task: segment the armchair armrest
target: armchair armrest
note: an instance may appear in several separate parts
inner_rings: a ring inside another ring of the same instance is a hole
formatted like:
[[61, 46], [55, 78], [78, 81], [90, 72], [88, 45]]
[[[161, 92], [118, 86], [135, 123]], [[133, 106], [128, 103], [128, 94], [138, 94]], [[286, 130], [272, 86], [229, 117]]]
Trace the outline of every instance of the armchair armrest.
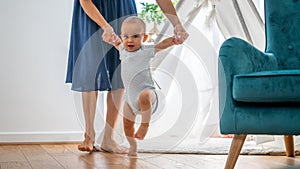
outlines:
[[219, 52], [219, 58], [221, 62], [224, 67], [224, 71], [229, 74], [229, 71], [231, 75], [254, 72], [271, 70], [275, 70], [278, 69], [277, 61], [275, 56], [271, 53], [265, 53], [260, 51], [256, 48], [247, 42], [241, 39], [237, 38], [231, 38], [227, 40], [222, 44], [222, 45]]
[[220, 123], [220, 127], [221, 133], [226, 134], [231, 134], [235, 132], [235, 128], [234, 115], [233, 113], [237, 103], [233, 100], [232, 93], [232, 83], [234, 75], [239, 74], [243, 74], [253, 72], [265, 71], [270, 70], [274, 70], [278, 69], [278, 66], [276, 58], [272, 53], [265, 53], [260, 51], [256, 48], [250, 44], [243, 40], [238, 38], [230, 38], [223, 43], [220, 49], [219, 54], [219, 71], [218, 75], [219, 77], [219, 87]]

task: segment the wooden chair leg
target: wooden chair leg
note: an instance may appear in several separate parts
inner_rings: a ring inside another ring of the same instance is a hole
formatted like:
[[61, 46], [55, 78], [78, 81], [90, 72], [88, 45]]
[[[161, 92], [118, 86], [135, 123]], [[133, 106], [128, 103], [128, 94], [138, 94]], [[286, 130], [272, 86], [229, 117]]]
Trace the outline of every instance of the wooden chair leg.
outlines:
[[227, 159], [225, 167], [225, 169], [233, 169], [235, 165], [241, 150], [247, 135], [248, 134], [235, 134], [232, 141], [229, 153]]
[[284, 138], [286, 150], [286, 156], [291, 157], [295, 157], [294, 142], [294, 140], [293, 135], [285, 135]]

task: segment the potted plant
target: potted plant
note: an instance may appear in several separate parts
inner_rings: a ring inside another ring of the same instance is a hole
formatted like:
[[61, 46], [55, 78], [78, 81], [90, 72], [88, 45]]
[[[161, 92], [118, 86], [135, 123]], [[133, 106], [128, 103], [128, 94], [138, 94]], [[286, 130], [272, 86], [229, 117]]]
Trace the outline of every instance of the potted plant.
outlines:
[[[140, 14], [139, 12], [139, 16], [146, 22], [149, 23], [153, 23], [153, 27], [149, 32], [149, 37], [148, 42], [154, 42], [153, 35], [158, 35], [159, 31], [158, 26], [159, 25], [164, 21], [166, 20], [166, 19], [163, 13], [159, 7], [157, 3], [140, 2], [142, 3], [140, 3], [142, 6], [142, 10]], [[179, 0], [172, 1], [174, 6], [175, 5], [176, 5], [178, 1]]]

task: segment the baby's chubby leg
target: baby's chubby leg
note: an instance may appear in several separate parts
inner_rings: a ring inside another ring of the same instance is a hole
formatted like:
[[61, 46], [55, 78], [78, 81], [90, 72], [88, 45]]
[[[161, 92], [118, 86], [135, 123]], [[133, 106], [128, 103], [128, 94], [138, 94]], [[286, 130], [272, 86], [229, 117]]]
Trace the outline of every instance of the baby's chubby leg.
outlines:
[[127, 103], [124, 104], [124, 110], [123, 108], [124, 114], [123, 118], [124, 130], [125, 134], [128, 141], [130, 145], [129, 151], [128, 154], [130, 156], [137, 156], [137, 142], [135, 138], [134, 137], [135, 130], [134, 127], [136, 115], [133, 113], [131, 109]]
[[135, 135], [135, 138], [143, 140], [145, 137], [148, 131], [149, 125], [150, 119], [151, 121], [152, 109], [152, 104], [157, 100], [155, 92], [152, 90], [144, 90], [139, 96], [139, 103], [141, 110], [142, 116], [142, 120], [141, 125], [140, 125], [138, 130]]

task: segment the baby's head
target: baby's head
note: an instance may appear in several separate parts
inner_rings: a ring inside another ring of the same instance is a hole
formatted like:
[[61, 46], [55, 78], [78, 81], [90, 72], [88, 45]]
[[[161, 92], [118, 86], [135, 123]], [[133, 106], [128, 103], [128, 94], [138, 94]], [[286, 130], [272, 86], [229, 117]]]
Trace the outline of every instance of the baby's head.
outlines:
[[127, 51], [132, 52], [137, 50], [140, 49], [141, 46], [143, 42], [145, 42], [148, 36], [145, 34], [146, 30], [146, 25], [144, 21], [138, 17], [136, 16], [132, 16], [127, 18], [123, 21], [121, 28], [121, 34], [122, 42], [124, 47]]

